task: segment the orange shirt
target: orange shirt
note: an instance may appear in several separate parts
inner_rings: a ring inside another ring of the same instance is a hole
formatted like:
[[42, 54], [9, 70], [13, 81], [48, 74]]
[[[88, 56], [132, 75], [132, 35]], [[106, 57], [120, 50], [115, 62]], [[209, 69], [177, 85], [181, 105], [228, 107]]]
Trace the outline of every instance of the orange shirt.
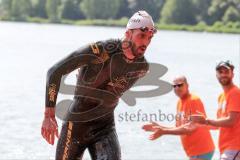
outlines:
[[[240, 112], [240, 90], [238, 87], [234, 86], [227, 92], [220, 94], [218, 101], [219, 108], [218, 109], [217, 116], [218, 118], [227, 117], [230, 111], [231, 112]], [[229, 149], [236, 150], [240, 150], [240, 121], [239, 121], [235, 123], [233, 127], [229, 128], [225, 127], [220, 127], [219, 143], [219, 147], [221, 154], [224, 150]]]
[[[213, 140], [212, 139], [210, 132], [206, 127], [197, 127], [197, 129], [190, 134], [188, 135], [182, 135], [181, 137], [181, 141], [184, 149], [186, 153], [189, 157], [203, 154], [211, 152], [215, 149]], [[177, 106], [177, 118], [176, 116], [177, 121], [176, 122], [177, 126], [179, 126], [189, 122], [189, 116], [192, 114], [200, 114], [197, 112], [199, 112], [203, 113], [206, 117], [206, 115], [203, 104], [198, 96], [191, 94], [190, 95], [190, 96], [184, 100], [179, 99]]]

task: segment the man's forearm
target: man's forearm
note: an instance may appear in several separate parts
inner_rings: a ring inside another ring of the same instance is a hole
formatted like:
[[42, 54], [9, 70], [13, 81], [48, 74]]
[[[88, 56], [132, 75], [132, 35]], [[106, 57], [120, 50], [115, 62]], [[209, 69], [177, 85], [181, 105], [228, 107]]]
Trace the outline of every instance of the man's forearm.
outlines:
[[161, 128], [166, 129], [172, 129], [177, 127], [170, 126], [160, 125], [158, 124]]
[[45, 106], [50, 107], [55, 107], [56, 105], [57, 97], [59, 90], [62, 76], [67, 74], [71, 72], [76, 69], [88, 64], [92, 60], [98, 58], [98, 57], [93, 54], [89, 46], [84, 48], [82, 48], [74, 52], [54, 65], [48, 70], [46, 84], [46, 89]]
[[179, 126], [181, 127], [169, 128], [164, 128], [163, 134], [164, 133], [166, 135], [183, 135], [190, 134], [192, 131], [191, 130], [184, 127], [185, 126]]
[[214, 119], [207, 119], [206, 122], [207, 124], [215, 127], [232, 127], [234, 125], [234, 121], [232, 120], [228, 117], [224, 118], [212, 120]]

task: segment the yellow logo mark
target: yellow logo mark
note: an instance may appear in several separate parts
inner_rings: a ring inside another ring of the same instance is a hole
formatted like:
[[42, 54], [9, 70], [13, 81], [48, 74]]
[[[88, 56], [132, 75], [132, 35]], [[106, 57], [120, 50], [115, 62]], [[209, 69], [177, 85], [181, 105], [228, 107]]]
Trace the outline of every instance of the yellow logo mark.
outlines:
[[91, 46], [93, 53], [97, 55], [100, 54], [99, 48], [98, 48], [97, 44], [92, 44]]
[[63, 160], [67, 160], [65, 159], [68, 158], [68, 154], [69, 146], [70, 145], [72, 132], [73, 124], [72, 122], [69, 122], [67, 136], [67, 138], [64, 150], [63, 159]]
[[51, 84], [49, 88], [48, 94], [49, 96], [49, 100], [53, 102], [55, 101], [56, 89], [56, 85], [55, 84]]
[[[100, 54], [99, 58], [97, 58], [92, 61], [93, 64], [99, 64], [104, 62], [109, 59], [109, 56], [107, 52], [103, 52], [102, 54]], [[99, 59], [100, 58], [100, 59]]]

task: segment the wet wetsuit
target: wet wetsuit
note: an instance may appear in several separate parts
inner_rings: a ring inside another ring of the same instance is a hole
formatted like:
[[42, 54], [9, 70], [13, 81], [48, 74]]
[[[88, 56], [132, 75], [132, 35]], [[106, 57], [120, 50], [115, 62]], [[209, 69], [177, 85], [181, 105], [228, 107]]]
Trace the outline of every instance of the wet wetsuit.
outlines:
[[[62, 76], [67, 74], [78, 68], [80, 68], [77, 80], [77, 86], [75, 90], [74, 98], [69, 108], [71, 112], [67, 114], [65, 121], [63, 123], [57, 146], [56, 155], [56, 160], [70, 160], [81, 159], [85, 149], [88, 149], [91, 157], [95, 160], [117, 160], [121, 159], [119, 144], [115, 129], [114, 116], [113, 112], [122, 94], [132, 86], [140, 78], [145, 75], [149, 68], [148, 64], [144, 57], [129, 61], [122, 52], [122, 41], [118, 39], [109, 39], [111, 40], [101, 41], [87, 45], [74, 52], [50, 68], [47, 75], [46, 98], [46, 107], [55, 107], [58, 93]], [[80, 113], [73, 118], [71, 113]]]

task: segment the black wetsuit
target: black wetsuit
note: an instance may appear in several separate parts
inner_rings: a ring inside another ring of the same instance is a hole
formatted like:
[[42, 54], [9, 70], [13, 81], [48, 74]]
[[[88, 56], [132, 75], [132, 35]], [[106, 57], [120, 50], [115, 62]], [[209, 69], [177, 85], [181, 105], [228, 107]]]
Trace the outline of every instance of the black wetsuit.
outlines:
[[[101, 41], [85, 46], [74, 52], [49, 69], [47, 77], [46, 96], [46, 107], [55, 107], [58, 93], [62, 76], [67, 74], [78, 68], [80, 68], [79, 74], [77, 80], [77, 86], [83, 86], [82, 88], [76, 86], [74, 98], [69, 109], [73, 113], [81, 113], [73, 118], [70, 112], [67, 114], [67, 118], [64, 120], [56, 152], [56, 160], [70, 160], [81, 159], [85, 149], [88, 149], [93, 160], [117, 160], [121, 159], [120, 148], [115, 130], [114, 115], [113, 111], [116, 106], [121, 95], [127, 90], [141, 77], [145, 75], [149, 68], [148, 64], [144, 57], [129, 61], [122, 52], [122, 41], [118, 39], [112, 39], [105, 41]], [[102, 90], [108, 93], [108, 94], [101, 93]]]

